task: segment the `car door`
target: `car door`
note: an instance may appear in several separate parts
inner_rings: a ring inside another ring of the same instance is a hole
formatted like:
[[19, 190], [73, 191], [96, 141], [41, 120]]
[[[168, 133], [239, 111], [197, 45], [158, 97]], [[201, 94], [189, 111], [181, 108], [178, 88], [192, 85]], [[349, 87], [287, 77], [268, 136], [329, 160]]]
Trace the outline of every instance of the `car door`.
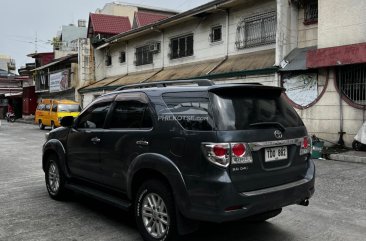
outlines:
[[115, 95], [110, 95], [101, 98], [92, 103], [86, 110], [82, 112], [75, 122], [75, 126], [69, 132], [67, 144], [67, 156], [69, 169], [72, 175], [97, 182], [100, 182], [101, 178], [100, 163], [100, 152], [101, 140], [104, 130], [105, 119], [109, 111]]
[[107, 121], [106, 127], [101, 144], [101, 164], [104, 184], [108, 185], [114, 188], [124, 191], [126, 184], [126, 173], [131, 162], [140, 154], [148, 152], [150, 144], [153, 127], [152, 114], [152, 110], [149, 106], [147, 96], [142, 93], [123, 93], [116, 97], [113, 109], [110, 116]]

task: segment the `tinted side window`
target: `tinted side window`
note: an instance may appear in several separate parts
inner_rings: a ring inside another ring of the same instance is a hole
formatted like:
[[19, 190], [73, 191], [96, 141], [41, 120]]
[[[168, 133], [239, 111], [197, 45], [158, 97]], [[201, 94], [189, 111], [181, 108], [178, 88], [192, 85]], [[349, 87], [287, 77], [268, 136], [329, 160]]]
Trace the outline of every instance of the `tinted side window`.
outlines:
[[52, 112], [57, 112], [57, 104], [54, 104], [52, 107]]
[[50, 110], [51, 106], [50, 104], [46, 104], [45, 106], [45, 110], [48, 111]]
[[210, 107], [210, 101], [207, 92], [182, 92], [178, 93], [169, 93], [163, 95], [163, 99], [167, 106], [167, 110], [162, 113], [159, 113], [158, 119], [161, 121], [173, 120], [177, 120], [183, 127], [188, 130], [193, 130], [208, 131], [214, 129], [214, 123], [211, 112]]
[[109, 128], [151, 128], [152, 126], [151, 112], [150, 111], [147, 104], [136, 101], [120, 101], [115, 103], [116, 105], [112, 115], [110, 124]]
[[110, 108], [111, 102], [109, 101], [107, 102], [100, 102], [95, 104], [91, 106], [80, 116], [77, 127], [80, 128], [103, 128], [104, 122], [107, 114]]

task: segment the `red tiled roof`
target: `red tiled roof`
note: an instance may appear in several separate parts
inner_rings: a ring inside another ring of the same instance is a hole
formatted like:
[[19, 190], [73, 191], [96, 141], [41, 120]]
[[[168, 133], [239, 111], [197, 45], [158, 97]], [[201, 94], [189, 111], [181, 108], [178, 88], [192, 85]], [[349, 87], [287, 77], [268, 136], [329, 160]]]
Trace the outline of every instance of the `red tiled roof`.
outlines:
[[140, 12], [135, 12], [135, 18], [137, 25], [137, 27], [141, 27], [158, 21], [162, 20], [171, 16], [174, 16], [173, 15], [155, 13], [138, 11]]
[[115, 35], [121, 33], [131, 30], [131, 24], [128, 17], [122, 16], [117, 16], [101, 14], [95, 14], [91, 13], [90, 16], [90, 20], [93, 27], [94, 33], [98, 33]]

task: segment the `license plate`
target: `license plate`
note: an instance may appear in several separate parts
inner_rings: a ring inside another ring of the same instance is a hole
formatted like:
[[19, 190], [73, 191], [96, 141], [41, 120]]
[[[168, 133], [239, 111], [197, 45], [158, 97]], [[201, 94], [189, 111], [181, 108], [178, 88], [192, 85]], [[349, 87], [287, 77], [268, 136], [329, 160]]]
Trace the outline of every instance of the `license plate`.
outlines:
[[267, 148], [265, 150], [265, 162], [269, 162], [274, 161], [287, 159], [287, 147], [285, 146], [281, 147]]

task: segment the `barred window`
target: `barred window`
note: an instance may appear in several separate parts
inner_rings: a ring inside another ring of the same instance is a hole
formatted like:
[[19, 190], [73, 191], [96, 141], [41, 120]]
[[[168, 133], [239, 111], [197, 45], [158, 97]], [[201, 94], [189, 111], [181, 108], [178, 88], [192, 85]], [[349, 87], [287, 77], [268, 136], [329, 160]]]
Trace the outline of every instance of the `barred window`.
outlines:
[[141, 46], [143, 47], [136, 48], [136, 50], [135, 57], [136, 55], [135, 65], [138, 66], [142, 65], [151, 64], [153, 63], [153, 52], [150, 51], [150, 45], [145, 45], [147, 46]]
[[121, 63], [125, 63], [126, 61], [126, 54], [123, 50], [121, 53], [120, 51], [119, 62]]
[[338, 68], [337, 75], [337, 84], [339, 89], [346, 98], [352, 101], [355, 105], [366, 106], [366, 65], [351, 65]]
[[211, 28], [211, 32], [210, 37], [212, 43], [221, 41], [222, 39], [222, 26], [218, 26]]
[[306, 4], [304, 7], [304, 24], [308, 24], [317, 23], [318, 19], [318, 4], [317, 0], [315, 1], [311, 1], [307, 3]]
[[193, 50], [193, 45], [194, 41], [193, 38], [193, 34], [192, 34], [185, 36], [171, 39], [171, 44], [170, 42], [171, 50], [170, 57], [171, 59], [175, 59], [190, 56], [192, 56], [194, 51]]
[[239, 49], [254, 47], [258, 46], [271, 44], [276, 42], [276, 38], [277, 20], [276, 12], [272, 11], [274, 12], [269, 12], [251, 17], [242, 19], [239, 23], [237, 27], [236, 40], [236, 47]]

